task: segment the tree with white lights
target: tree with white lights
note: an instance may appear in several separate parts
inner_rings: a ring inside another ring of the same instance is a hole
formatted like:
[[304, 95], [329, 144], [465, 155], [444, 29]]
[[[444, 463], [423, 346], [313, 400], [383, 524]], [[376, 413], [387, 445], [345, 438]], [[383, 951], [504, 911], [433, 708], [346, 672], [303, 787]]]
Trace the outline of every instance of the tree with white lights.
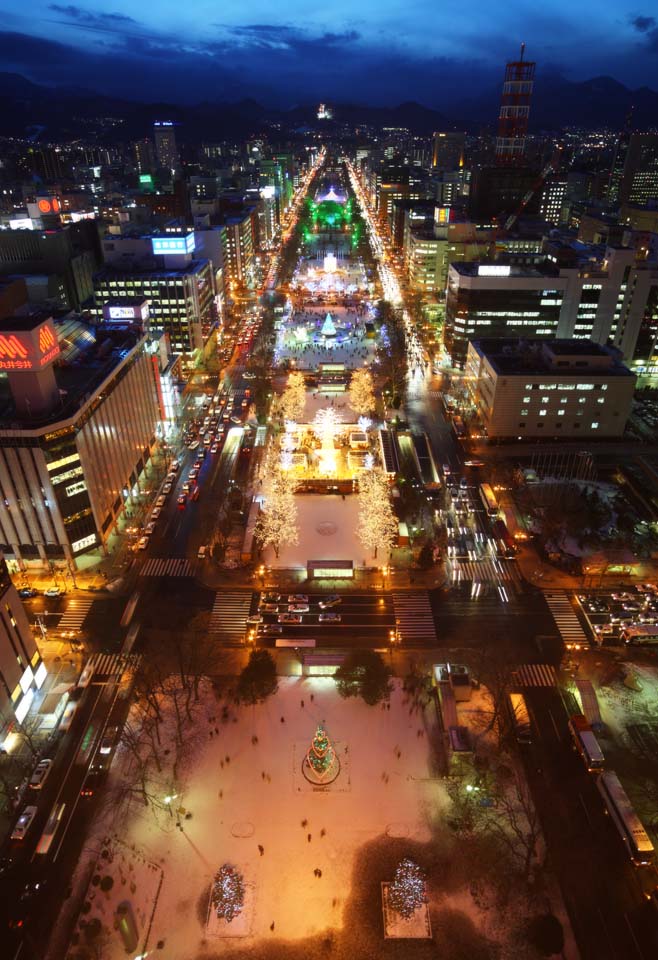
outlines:
[[380, 550], [385, 559], [398, 541], [398, 522], [391, 504], [387, 477], [379, 467], [374, 469], [362, 471], [359, 476], [359, 517], [358, 536], [365, 549], [372, 552], [372, 556], [376, 558]]
[[294, 371], [289, 374], [285, 389], [280, 399], [279, 408], [284, 419], [296, 421], [302, 417], [305, 405], [306, 397], [306, 389], [304, 377], [302, 373], [298, 371]]
[[358, 368], [353, 372], [350, 383], [349, 392], [350, 405], [355, 412], [360, 415], [366, 415], [370, 413], [375, 409], [376, 403], [373, 384], [372, 373], [366, 368]]
[[427, 902], [426, 881], [423, 872], [419, 866], [408, 858], [404, 858], [397, 866], [394, 880], [390, 885], [388, 891], [388, 903], [402, 918], [407, 919], [411, 918], [418, 908]]
[[278, 559], [281, 545], [296, 545], [299, 541], [297, 519], [297, 506], [294, 494], [297, 482], [292, 472], [284, 468], [272, 447], [266, 459], [264, 469], [264, 503], [256, 524], [255, 537], [261, 548], [271, 545]]
[[229, 923], [242, 912], [245, 896], [245, 889], [243, 877], [236, 868], [228, 864], [224, 864], [214, 876], [211, 891], [211, 900], [212, 906], [218, 918], [223, 919]]

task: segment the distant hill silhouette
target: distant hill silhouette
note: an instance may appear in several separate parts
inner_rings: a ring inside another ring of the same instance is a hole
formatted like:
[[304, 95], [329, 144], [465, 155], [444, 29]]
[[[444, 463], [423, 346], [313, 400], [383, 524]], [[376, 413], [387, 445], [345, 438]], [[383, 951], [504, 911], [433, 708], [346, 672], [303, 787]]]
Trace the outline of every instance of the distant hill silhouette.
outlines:
[[[408, 128], [415, 134], [427, 134], [437, 129], [479, 129], [483, 125], [495, 128], [501, 87], [490, 87], [477, 96], [445, 104], [442, 112], [412, 101], [392, 107], [374, 107], [358, 104], [334, 104], [334, 121], [317, 121], [315, 104], [300, 105], [289, 110], [271, 110], [251, 98], [233, 103], [204, 101], [192, 106], [163, 103], [145, 104], [107, 96], [83, 88], [51, 87], [37, 84], [16, 73], [0, 73], [0, 135], [11, 136], [37, 135], [43, 140], [81, 136], [87, 126], [94, 136], [110, 142], [134, 140], [149, 134], [154, 120], [165, 118], [182, 124], [181, 139], [189, 142], [212, 141], [229, 137], [241, 138], [267, 130], [273, 124], [281, 124], [284, 130], [309, 127], [332, 130], [344, 123]], [[531, 111], [531, 130], [553, 130], [568, 126], [621, 128], [630, 108], [634, 107], [633, 126], [643, 130], [658, 123], [658, 93], [645, 87], [632, 91], [611, 77], [598, 77], [577, 84], [557, 75], [537, 76]], [[112, 117], [123, 122], [99, 133], [98, 120], [102, 117]]]

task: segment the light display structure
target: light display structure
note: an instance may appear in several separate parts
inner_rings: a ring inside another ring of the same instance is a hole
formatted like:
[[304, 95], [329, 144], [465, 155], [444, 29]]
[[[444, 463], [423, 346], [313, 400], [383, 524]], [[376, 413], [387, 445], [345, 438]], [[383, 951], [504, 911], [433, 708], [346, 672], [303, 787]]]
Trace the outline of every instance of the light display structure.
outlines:
[[340, 762], [333, 745], [321, 723], [317, 728], [309, 749], [302, 763], [302, 772], [307, 781], [318, 786], [325, 786], [335, 782], [340, 772]]

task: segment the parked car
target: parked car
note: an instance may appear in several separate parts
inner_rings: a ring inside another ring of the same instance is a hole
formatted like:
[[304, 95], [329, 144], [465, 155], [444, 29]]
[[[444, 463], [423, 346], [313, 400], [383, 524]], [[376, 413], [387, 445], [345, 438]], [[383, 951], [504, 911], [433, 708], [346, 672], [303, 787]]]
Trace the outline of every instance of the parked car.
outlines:
[[246, 620], [246, 624], [259, 624], [263, 622], [263, 616], [260, 614], [253, 614], [248, 616]]
[[66, 592], [60, 588], [52, 587], [44, 591], [44, 596], [48, 598], [55, 598], [62, 595]]
[[155, 523], [151, 520], [145, 527], [145, 533], [148, 537], [149, 536], [154, 532], [155, 528]]
[[288, 595], [287, 600], [289, 604], [294, 603], [309, 603], [309, 598], [307, 595], [299, 594]]
[[279, 614], [278, 618], [278, 622], [284, 624], [302, 624], [302, 618], [301, 614], [289, 612]]
[[326, 613], [319, 614], [319, 623], [336, 623], [341, 622], [342, 619], [341, 614], [333, 612]]
[[158, 519], [160, 517], [161, 513], [161, 507], [156, 506], [152, 511], [151, 516], [151, 520], [154, 521]]
[[172, 483], [173, 482], [169, 481], [164, 485], [163, 490], [163, 494], [166, 495], [170, 493], [172, 489]]
[[29, 787], [36, 790], [41, 789], [51, 770], [53, 761], [50, 759], [42, 759], [36, 766], [29, 781]]
[[309, 607], [308, 603], [296, 603], [288, 605], [288, 611], [295, 613], [305, 613], [309, 612]]
[[340, 604], [342, 602], [342, 598], [338, 595], [329, 595], [325, 597], [319, 601], [319, 606], [321, 609], [325, 609], [333, 607]]
[[25, 837], [37, 813], [37, 806], [26, 806], [19, 817], [12, 832], [11, 837], [12, 840], [23, 840]]
[[161, 508], [165, 504], [166, 498], [164, 495], [160, 495], [156, 500], [156, 508]]
[[29, 599], [37, 596], [39, 591], [34, 588], [25, 587], [27, 588], [21, 588], [18, 592], [19, 596], [23, 599]]
[[277, 635], [283, 633], [283, 628], [278, 624], [260, 624], [257, 629], [257, 634], [262, 636], [265, 635]]
[[141, 551], [146, 550], [148, 546], [149, 541], [148, 536], [142, 536], [139, 540], [137, 544], [137, 549]]

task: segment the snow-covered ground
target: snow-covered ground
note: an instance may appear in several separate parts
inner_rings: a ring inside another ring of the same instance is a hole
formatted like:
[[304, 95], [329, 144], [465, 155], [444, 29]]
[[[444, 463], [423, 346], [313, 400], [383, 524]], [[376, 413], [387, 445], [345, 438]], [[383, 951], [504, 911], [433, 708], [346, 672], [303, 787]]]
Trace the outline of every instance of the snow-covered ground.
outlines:
[[357, 537], [358, 519], [358, 496], [348, 496], [343, 500], [340, 495], [299, 495], [294, 498], [298, 513], [299, 543], [295, 546], [288, 544], [282, 545], [278, 559], [270, 546], [263, 551], [263, 562], [270, 567], [286, 568], [305, 567], [308, 560], [352, 560], [356, 566], [361, 566], [368, 555]]
[[[299, 369], [314, 369], [321, 363], [343, 363], [350, 370], [373, 362], [376, 349], [376, 341], [365, 337], [365, 317], [357, 317], [356, 312], [334, 305], [324, 308], [310, 308], [305, 312], [296, 313], [278, 333], [275, 354], [277, 364], [289, 358]], [[328, 312], [336, 326], [336, 336], [328, 338], [322, 337], [321, 329]], [[296, 334], [299, 327], [306, 330], [306, 340], [300, 340]]]

